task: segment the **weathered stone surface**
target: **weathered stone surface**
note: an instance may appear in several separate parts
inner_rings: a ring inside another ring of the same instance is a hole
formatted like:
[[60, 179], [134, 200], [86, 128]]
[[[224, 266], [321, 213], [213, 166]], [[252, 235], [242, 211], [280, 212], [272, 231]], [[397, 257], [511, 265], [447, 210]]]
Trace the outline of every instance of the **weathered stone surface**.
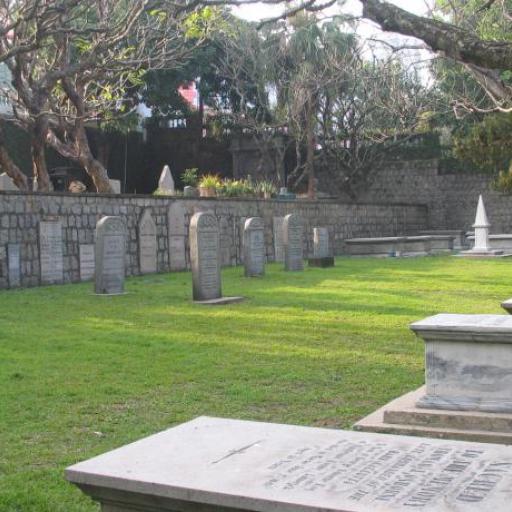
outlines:
[[116, 194], [120, 194], [121, 192], [121, 180], [109, 179], [110, 184], [113, 190], [113, 193]]
[[301, 218], [295, 214], [289, 214], [285, 216], [283, 224], [283, 237], [285, 260], [285, 270], [290, 271], [301, 271], [304, 269], [303, 252], [303, 230]]
[[273, 217], [273, 230], [274, 252], [274, 260], [277, 262], [284, 262], [284, 250], [283, 233], [283, 229], [284, 217]]
[[158, 190], [166, 194], [171, 195], [175, 195], [175, 185], [173, 177], [170, 169], [168, 165], [165, 165], [162, 170], [159, 180], [158, 185]]
[[453, 250], [461, 250], [465, 248], [467, 244], [464, 230], [419, 230], [417, 235], [432, 236], [448, 236], [453, 237]]
[[125, 265], [126, 235], [126, 227], [121, 217], [107, 216], [98, 221], [96, 229], [95, 260], [95, 293], [109, 295], [120, 294], [124, 293]]
[[63, 283], [63, 248], [62, 225], [61, 220], [47, 220], [39, 222], [39, 240], [40, 262], [41, 284], [48, 284]]
[[139, 258], [140, 270], [142, 274], [157, 272], [157, 233], [156, 224], [151, 214], [151, 210], [149, 208], [144, 210], [138, 225], [139, 243]]
[[245, 277], [256, 277], [264, 275], [265, 271], [265, 251], [264, 228], [264, 224], [263, 219], [256, 217], [251, 217], [245, 221], [244, 228], [244, 239], [243, 243], [244, 253], [244, 259]]
[[9, 287], [12, 288], [19, 287], [21, 284], [21, 265], [20, 244], [8, 244], [7, 249], [8, 279]]
[[94, 244], [79, 244], [79, 264], [80, 280], [85, 281], [90, 280], [94, 278], [95, 266], [95, 249]]
[[168, 235], [169, 239], [168, 243], [170, 268], [171, 271], [180, 271], [186, 269], [186, 254], [185, 250], [186, 240], [186, 227], [185, 223], [186, 213], [185, 207], [180, 202], [173, 202], [168, 210]]
[[354, 429], [359, 431], [421, 436], [436, 438], [491, 443], [512, 444], [512, 414], [502, 413], [488, 413], [477, 411], [460, 411], [420, 408], [415, 404], [426, 394], [424, 386], [392, 401], [360, 420], [354, 425]]
[[217, 220], [213, 214], [205, 212], [201, 212], [193, 215], [190, 222], [190, 232], [189, 236], [190, 244], [190, 253], [193, 281], [193, 299], [196, 301], [202, 301], [220, 298], [222, 296], [221, 289], [220, 260], [220, 251], [219, 228]]
[[465, 410], [493, 412], [512, 412], [512, 317], [507, 315], [468, 315], [440, 314], [411, 324], [411, 329], [425, 341], [426, 355], [426, 394], [418, 402], [417, 406], [436, 409]]
[[424, 512], [508, 512], [510, 508], [510, 490], [512, 486], [512, 447], [492, 444], [474, 443], [391, 435], [387, 435], [201, 417], [194, 420], [68, 468], [65, 476], [95, 499], [104, 502], [116, 503], [119, 511], [135, 509], [145, 512], [177, 510], [200, 510], [206, 512], [235, 511], [282, 512], [395, 512], [417, 510]]
[[16, 186], [14, 182], [6, 173], [2, 173], [1, 175], [0, 173], [0, 191], [19, 191], [18, 187]]
[[313, 230], [313, 258], [324, 258], [332, 256], [330, 249], [329, 238], [329, 233], [327, 228], [319, 227], [315, 227]]

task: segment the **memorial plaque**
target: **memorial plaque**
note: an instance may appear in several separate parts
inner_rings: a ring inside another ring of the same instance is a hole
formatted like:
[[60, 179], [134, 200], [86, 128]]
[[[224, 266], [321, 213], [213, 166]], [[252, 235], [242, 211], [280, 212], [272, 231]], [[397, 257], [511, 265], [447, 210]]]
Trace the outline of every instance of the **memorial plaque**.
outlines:
[[313, 252], [315, 258], [325, 258], [331, 256], [329, 246], [329, 237], [328, 228], [316, 227], [313, 230]]
[[219, 229], [217, 219], [212, 213], [201, 212], [193, 215], [190, 224], [190, 252], [193, 281], [193, 299], [196, 301], [204, 301], [221, 298], [220, 251]]
[[143, 213], [138, 225], [139, 245], [139, 260], [140, 270], [142, 274], [157, 272], [157, 234], [156, 225], [151, 213], [151, 209], [146, 209]]
[[285, 270], [290, 271], [300, 271], [304, 269], [303, 254], [303, 233], [302, 222], [299, 216], [294, 214], [290, 214], [285, 216], [283, 224], [283, 237], [285, 260]]
[[284, 262], [284, 250], [283, 233], [283, 229], [284, 217], [273, 217], [273, 226], [274, 248], [274, 257], [276, 262]]
[[346, 431], [213, 418], [202, 417], [66, 469], [66, 478], [80, 487], [87, 493], [105, 503], [117, 502], [122, 510], [135, 508], [140, 511], [189, 510], [217, 511], [238, 510], [265, 512], [285, 511], [316, 512], [399, 512], [419, 510], [423, 512], [509, 512], [512, 488], [512, 447], [500, 445]]
[[85, 281], [93, 279], [95, 270], [95, 251], [94, 244], [79, 244], [79, 250], [80, 280]]
[[168, 208], [168, 241], [169, 259], [170, 271], [180, 271], [186, 269], [185, 243], [186, 237], [185, 214], [185, 208], [179, 203], [175, 202]]
[[126, 234], [125, 226], [122, 218], [113, 216], [108, 216], [103, 218], [97, 223], [96, 230], [95, 261], [95, 293], [112, 295], [124, 293]]
[[244, 235], [243, 239], [244, 257], [245, 277], [255, 277], [264, 275], [265, 269], [265, 251], [264, 228], [264, 223], [262, 218], [258, 217], [253, 217], [246, 220], [244, 226]]
[[8, 244], [7, 246], [8, 280], [10, 289], [11, 288], [19, 287], [21, 284], [21, 267], [20, 244]]
[[62, 224], [60, 220], [49, 220], [39, 222], [39, 243], [40, 257], [41, 279], [41, 284], [54, 284], [63, 282], [63, 251]]

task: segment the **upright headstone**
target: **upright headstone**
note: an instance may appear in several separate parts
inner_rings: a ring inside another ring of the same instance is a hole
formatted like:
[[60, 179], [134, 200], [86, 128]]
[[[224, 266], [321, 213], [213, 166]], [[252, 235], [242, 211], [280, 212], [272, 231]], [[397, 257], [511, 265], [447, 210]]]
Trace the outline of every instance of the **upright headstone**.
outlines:
[[125, 263], [125, 244], [126, 232], [124, 223], [121, 217], [111, 216], [107, 216], [99, 220], [96, 226], [95, 267], [95, 294], [102, 294], [112, 295], [124, 293]]
[[274, 249], [274, 258], [276, 262], [284, 262], [284, 252], [283, 233], [283, 229], [284, 217], [273, 217], [273, 227]]
[[302, 271], [304, 267], [303, 258], [303, 231], [302, 222], [299, 216], [295, 214], [289, 214], [285, 216], [283, 224], [283, 236], [285, 259], [285, 270], [290, 271]]
[[39, 239], [40, 261], [41, 283], [48, 284], [63, 283], [63, 251], [62, 224], [60, 220], [47, 220], [39, 222]]
[[190, 235], [189, 233], [191, 263], [193, 280], [193, 297], [194, 301], [206, 301], [221, 298], [220, 249], [219, 226], [216, 218], [213, 214], [206, 212], [201, 212], [193, 215], [190, 222]]
[[309, 266], [318, 267], [329, 267], [334, 265], [334, 260], [329, 244], [329, 236], [328, 229], [323, 227], [315, 227], [313, 230], [313, 258], [308, 259]]
[[168, 209], [168, 239], [169, 261], [169, 266], [171, 271], [178, 271], [185, 270], [186, 268], [185, 242], [186, 238], [185, 209], [183, 205], [177, 202], [173, 202]]
[[140, 270], [142, 274], [157, 272], [157, 234], [156, 225], [151, 213], [151, 209], [145, 209], [138, 224], [139, 260]]
[[170, 195], [175, 195], [175, 185], [173, 177], [170, 169], [168, 165], [165, 165], [162, 170], [159, 180], [158, 185], [158, 190], [163, 193]]
[[3, 174], [0, 174], [0, 191], [18, 191], [19, 189], [15, 184], [13, 180], [5, 173], [1, 173]]
[[113, 190], [113, 193], [116, 194], [120, 194], [121, 192], [121, 180], [109, 179], [110, 184]]
[[79, 264], [80, 280], [85, 281], [93, 279], [95, 270], [95, 251], [94, 244], [79, 244]]
[[21, 283], [21, 268], [20, 245], [18, 244], [7, 244], [8, 273], [8, 277], [9, 287], [12, 288], [19, 287]]
[[243, 243], [245, 275], [247, 277], [255, 277], [264, 275], [265, 269], [265, 251], [264, 228], [264, 223], [262, 218], [258, 217], [252, 217], [245, 220]]

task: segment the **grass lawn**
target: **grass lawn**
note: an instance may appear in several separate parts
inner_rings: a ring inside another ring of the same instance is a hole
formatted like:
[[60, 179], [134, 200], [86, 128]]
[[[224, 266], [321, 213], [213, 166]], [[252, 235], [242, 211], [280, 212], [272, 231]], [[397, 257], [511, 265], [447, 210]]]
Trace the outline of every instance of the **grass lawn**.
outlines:
[[337, 259], [335, 269], [307, 269], [302, 273], [284, 273], [279, 265], [269, 265], [265, 279], [243, 279], [241, 267], [223, 270], [224, 294], [247, 296], [245, 303], [215, 308], [191, 304], [191, 275], [185, 272], [128, 279], [126, 296], [100, 298], [91, 294], [92, 283], [0, 292], [0, 511], [5, 512], [59, 512], [98, 511], [96, 505], [63, 479], [64, 467], [200, 415], [209, 415], [349, 429], [355, 420], [423, 382], [423, 344], [407, 329], [410, 322], [439, 312], [501, 313], [499, 303], [512, 295], [512, 262], [508, 260], [481, 261], [441, 257], [406, 259]]

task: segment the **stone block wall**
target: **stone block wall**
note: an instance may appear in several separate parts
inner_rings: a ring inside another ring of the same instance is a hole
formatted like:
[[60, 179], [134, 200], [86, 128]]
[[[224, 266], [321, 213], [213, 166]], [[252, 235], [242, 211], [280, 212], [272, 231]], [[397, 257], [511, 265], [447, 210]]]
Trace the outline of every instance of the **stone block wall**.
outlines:
[[[79, 245], [94, 243], [95, 224], [103, 215], [119, 215], [124, 219], [127, 229], [126, 267], [127, 275], [140, 275], [138, 224], [144, 212], [148, 209], [156, 225], [157, 243], [157, 272], [170, 271], [175, 243], [185, 244], [184, 265], [189, 269], [188, 226], [190, 218], [196, 211], [213, 211], [219, 221], [221, 236], [221, 256], [223, 265], [235, 265], [242, 262], [242, 231], [246, 217], [259, 216], [264, 219], [267, 260], [274, 260], [273, 235], [273, 218], [294, 212], [300, 215], [304, 222], [305, 255], [313, 255], [313, 227], [327, 227], [336, 253], [340, 255], [343, 239], [352, 237], [398, 235], [427, 228], [427, 208], [420, 204], [352, 204], [329, 201], [298, 201], [284, 202], [271, 200], [176, 198], [148, 196], [73, 194], [29, 194], [13, 192], [0, 192], [0, 288], [8, 288], [7, 244], [21, 244], [21, 286], [38, 286], [40, 282], [40, 254], [38, 230], [40, 221], [59, 219], [62, 225], [64, 282], [79, 281]], [[173, 204], [172, 215], [168, 212]]]

